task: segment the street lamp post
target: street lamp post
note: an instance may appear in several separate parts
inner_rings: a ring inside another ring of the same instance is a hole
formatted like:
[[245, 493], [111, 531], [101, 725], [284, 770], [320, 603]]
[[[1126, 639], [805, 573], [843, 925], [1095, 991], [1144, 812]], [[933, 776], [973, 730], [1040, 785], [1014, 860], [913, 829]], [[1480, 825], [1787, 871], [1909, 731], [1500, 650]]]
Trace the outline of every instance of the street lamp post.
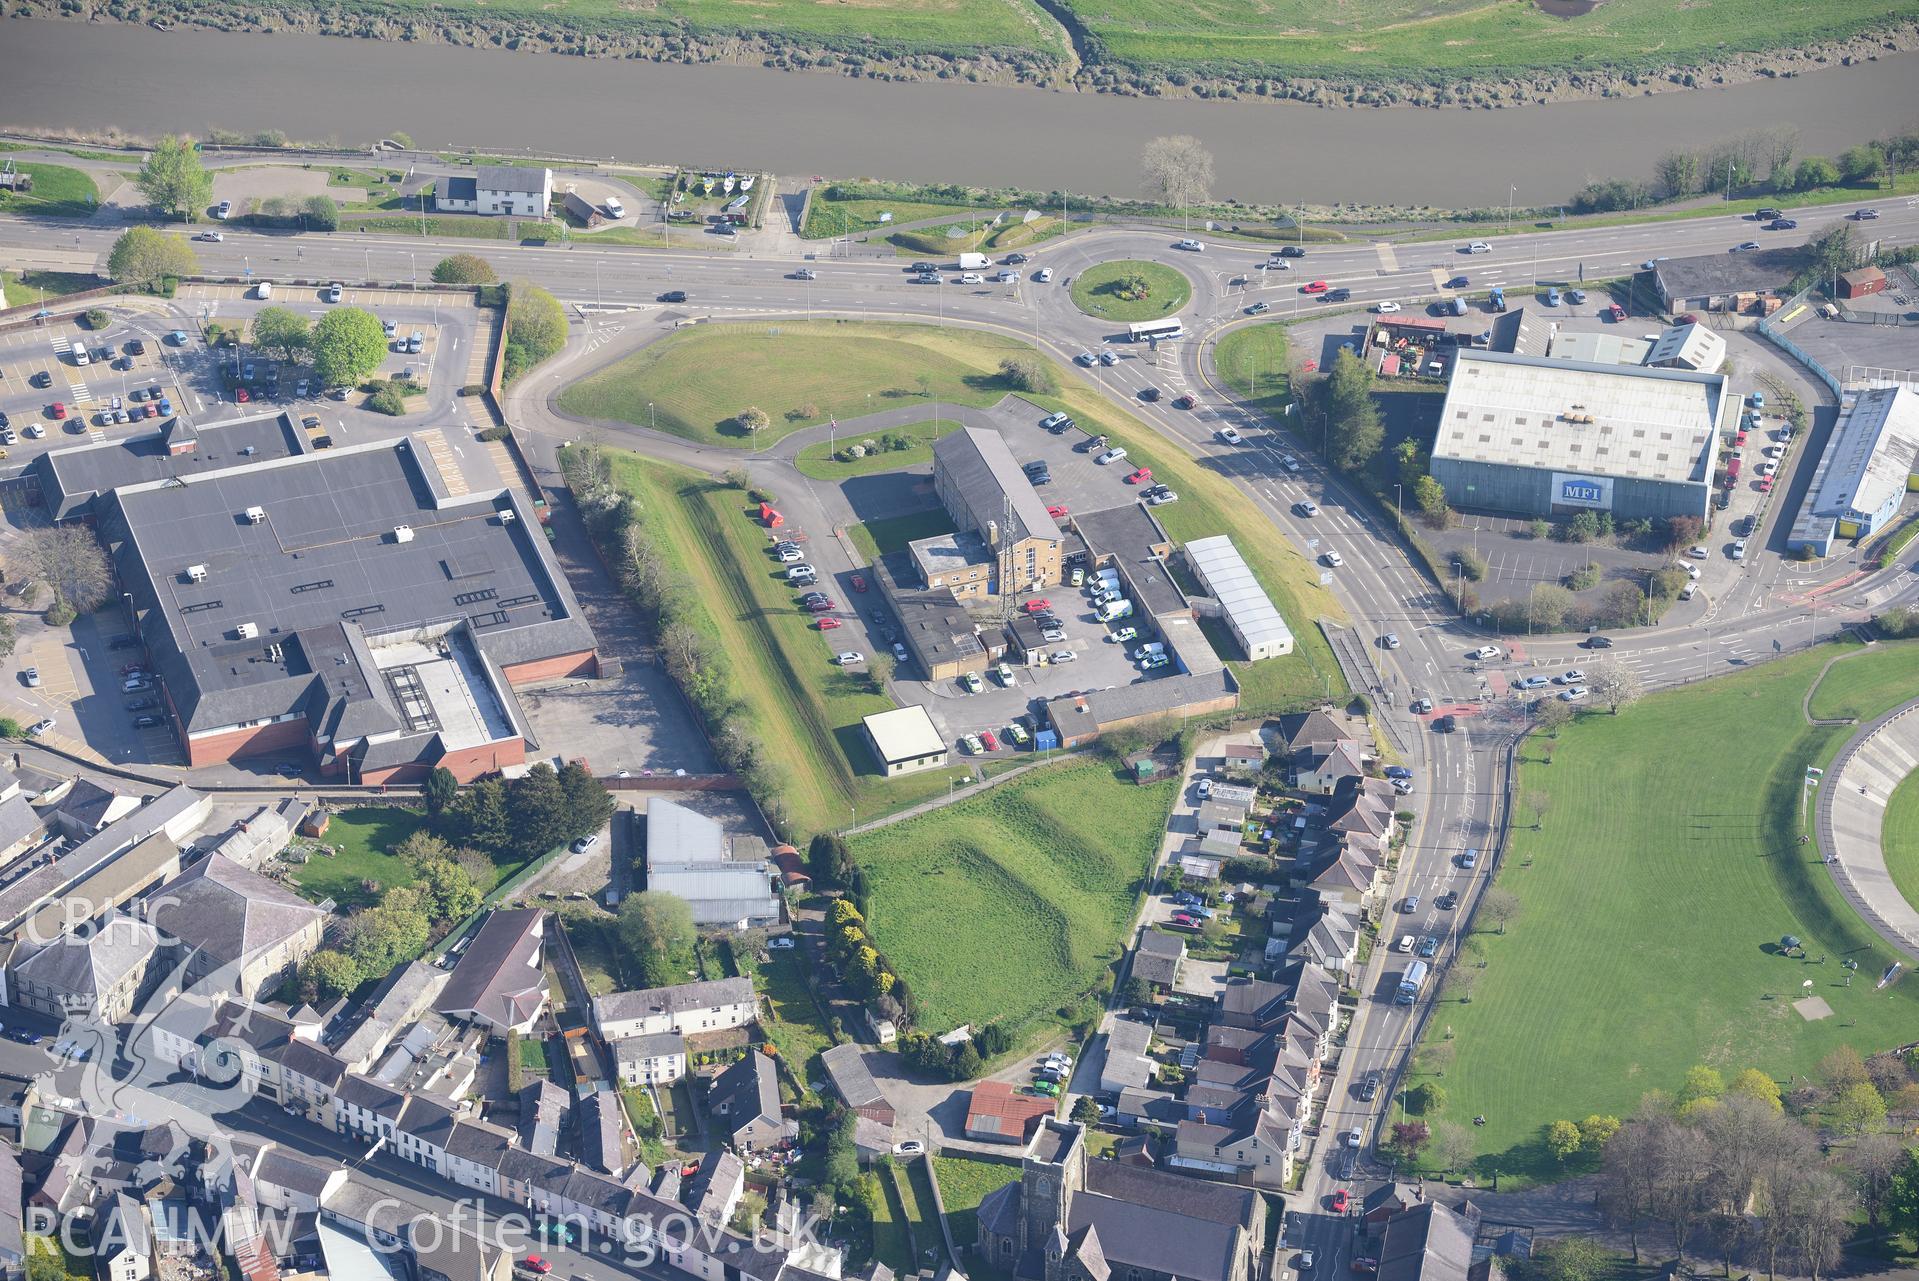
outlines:
[[657, 432], [657, 417], [655, 409], [654, 402], [648, 402], [649, 417], [651, 428]]

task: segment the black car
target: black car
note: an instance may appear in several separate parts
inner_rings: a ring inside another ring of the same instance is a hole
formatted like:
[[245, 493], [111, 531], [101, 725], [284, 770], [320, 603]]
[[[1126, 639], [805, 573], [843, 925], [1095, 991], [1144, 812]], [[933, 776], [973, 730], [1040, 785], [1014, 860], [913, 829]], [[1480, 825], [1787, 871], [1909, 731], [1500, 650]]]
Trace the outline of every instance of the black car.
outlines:
[[1443, 715], [1436, 718], [1432, 723], [1433, 732], [1444, 733], [1453, 733], [1456, 729], [1456, 718], [1451, 715]]
[[1615, 644], [1611, 638], [1601, 635], [1594, 635], [1589, 637], [1581, 644], [1590, 649], [1610, 649]]
[[131, 712], [136, 712], [156, 708], [159, 704], [157, 698], [149, 697], [141, 697], [129, 701], [126, 705], [126, 709]]
[[1436, 899], [1436, 906], [1441, 910], [1452, 910], [1457, 904], [1459, 896], [1456, 891], [1449, 890]]
[[939, 271], [939, 265], [929, 262], [916, 262], [905, 270], [909, 273], [920, 274], [935, 273]]
[[1018, 265], [1026, 263], [1030, 261], [1029, 256], [1021, 252], [1015, 252], [1007, 255], [1003, 262], [1007, 265]]
[[1377, 1097], [1382, 1083], [1382, 1075], [1379, 1071], [1375, 1070], [1367, 1073], [1360, 1083], [1359, 1088], [1359, 1098], [1364, 1101], [1372, 1101]]
[[143, 341], [139, 339], [132, 339], [125, 344], [125, 349], [127, 353], [136, 356], [144, 354], [146, 349]]
[[0, 411], [0, 429], [5, 429], [10, 427], [10, 420], [8, 416], [4, 411]]
[[1161, 393], [1159, 389], [1155, 387], [1145, 387], [1140, 390], [1138, 394], [1141, 400], [1149, 402], [1156, 402], [1160, 399]]
[[684, 303], [689, 298], [685, 290], [671, 290], [659, 294], [657, 301], [665, 303]]
[[140, 716], [135, 719], [134, 723], [137, 728], [152, 728], [161, 726], [164, 722], [161, 717], [149, 714]]
[[1306, 256], [1306, 251], [1299, 245], [1288, 245], [1280, 248], [1277, 252], [1277, 256], [1284, 258], [1302, 258]]
[[1351, 300], [1351, 290], [1342, 286], [1330, 290], [1323, 296], [1323, 300], [1330, 302]]
[[1796, 220], [1784, 217], [1775, 219], [1767, 224], [1769, 230], [1789, 230], [1796, 229], [1798, 225]]
[[29, 382], [32, 387], [39, 388], [46, 388], [51, 386], [51, 374], [46, 371], [40, 371], [30, 376]]

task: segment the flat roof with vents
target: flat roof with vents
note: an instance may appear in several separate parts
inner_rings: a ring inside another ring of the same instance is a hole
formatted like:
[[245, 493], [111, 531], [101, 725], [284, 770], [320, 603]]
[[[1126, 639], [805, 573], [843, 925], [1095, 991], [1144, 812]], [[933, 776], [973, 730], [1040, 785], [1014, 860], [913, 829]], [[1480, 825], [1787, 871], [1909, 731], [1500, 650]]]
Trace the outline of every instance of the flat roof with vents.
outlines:
[[1735, 409], [1723, 376], [1714, 373], [1630, 367], [1462, 349], [1457, 354], [1432, 453], [1436, 459], [1665, 482], [1709, 482], [1721, 420]]

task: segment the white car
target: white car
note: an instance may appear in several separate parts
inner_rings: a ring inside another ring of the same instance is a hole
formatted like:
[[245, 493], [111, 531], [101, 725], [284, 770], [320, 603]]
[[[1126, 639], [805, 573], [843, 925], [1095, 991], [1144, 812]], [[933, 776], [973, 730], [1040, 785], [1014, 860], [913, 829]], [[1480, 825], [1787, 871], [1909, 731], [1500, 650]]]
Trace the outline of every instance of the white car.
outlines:
[[924, 1143], [918, 1140], [906, 1140], [895, 1144], [893, 1150], [895, 1156], [914, 1156], [923, 1155], [926, 1149]]
[[1395, 952], [1411, 954], [1415, 943], [1414, 937], [1409, 934], [1400, 937], [1394, 947]]
[[1124, 460], [1127, 456], [1127, 450], [1122, 447], [1113, 447], [1104, 452], [1095, 460], [1101, 465]]
[[1077, 652], [1069, 649], [1054, 650], [1048, 655], [1049, 661], [1054, 664], [1066, 663], [1074, 661], [1078, 658]]
[[231, 216], [232, 204], [231, 200], [221, 200], [214, 210], [214, 215], [217, 219], [226, 220]]
[[1500, 658], [1502, 652], [1497, 646], [1487, 645], [1472, 650], [1467, 656], [1471, 659], [1477, 661], [1486, 661]]
[[1041, 268], [1035, 274], [1034, 278], [1037, 282], [1044, 283], [1050, 282], [1054, 273], [1051, 268]]
[[335, 282], [330, 285], [326, 292], [326, 301], [330, 303], [338, 303], [342, 301], [344, 288], [343, 283]]
[[1578, 685], [1587, 678], [1581, 669], [1573, 668], [1554, 677], [1554, 683], [1562, 685]]
[[56, 724], [52, 717], [48, 717], [37, 722], [28, 729], [29, 736], [37, 738], [52, 730]]
[[209, 230], [196, 235], [196, 239], [205, 242], [223, 242], [224, 236], [222, 232], [215, 230]]
[[1337, 550], [1327, 550], [1321, 557], [1322, 562], [1329, 567], [1338, 567], [1343, 565], [1343, 558]]
[[1188, 238], [1180, 240], [1175, 247], [1182, 250], [1194, 252], [1203, 252], [1205, 247], [1202, 241]]
[[856, 665], [865, 661], [865, 657], [863, 653], [856, 651], [844, 651], [837, 654], [834, 661], [839, 665], [844, 666]]
[[800, 562], [804, 559], [804, 552], [796, 547], [790, 548], [781, 548], [778, 553], [778, 557], [781, 562], [789, 564]]
[[970, 272], [960, 275], [958, 283], [963, 284], [979, 284], [984, 283], [984, 279], [983, 274]]
[[1375, 304], [1373, 308], [1374, 312], [1380, 314], [1393, 314], [1401, 311], [1401, 306], [1397, 301], [1385, 300]]
[[1294, 510], [1299, 516], [1307, 518], [1315, 517], [1319, 512], [1318, 506], [1309, 500], [1302, 500], [1294, 505]]
[[1481, 241], [1476, 241], [1470, 243], [1466, 248], [1466, 252], [1473, 255], [1491, 252], [1491, 247], [1489, 243]]
[[1282, 455], [1279, 461], [1282, 468], [1290, 474], [1298, 474], [1302, 468], [1296, 457], [1289, 455]]
[[1747, 544], [1747, 540], [1743, 538], [1735, 540], [1731, 547], [1731, 557], [1736, 560], [1743, 560], [1745, 556]]
[[1564, 690], [1558, 695], [1560, 700], [1569, 703], [1580, 701], [1587, 697], [1589, 691], [1586, 687], [1574, 685]]
[[1765, 477], [1775, 476], [1778, 471], [1778, 463], [1769, 461], [1762, 464], [1759, 470], [1761, 475]]
[[46, 434], [44, 426], [36, 422], [28, 425], [24, 430], [24, 434], [29, 438], [36, 439], [43, 438]]
[[1243, 436], [1234, 428], [1229, 426], [1219, 429], [1217, 434], [1223, 442], [1233, 445], [1243, 444]]

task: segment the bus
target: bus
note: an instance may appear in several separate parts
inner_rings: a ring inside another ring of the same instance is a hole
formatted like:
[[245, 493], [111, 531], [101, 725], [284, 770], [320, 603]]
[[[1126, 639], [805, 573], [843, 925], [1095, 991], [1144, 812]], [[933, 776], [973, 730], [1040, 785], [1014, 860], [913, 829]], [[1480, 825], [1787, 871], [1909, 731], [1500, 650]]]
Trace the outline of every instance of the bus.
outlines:
[[1135, 342], [1161, 340], [1176, 340], [1184, 337], [1183, 324], [1177, 317], [1153, 321], [1133, 322], [1128, 325], [1130, 339]]
[[1395, 1004], [1404, 1005], [1412, 1005], [1418, 997], [1428, 972], [1429, 967], [1424, 960], [1416, 960], [1406, 970], [1398, 986], [1395, 996]]

